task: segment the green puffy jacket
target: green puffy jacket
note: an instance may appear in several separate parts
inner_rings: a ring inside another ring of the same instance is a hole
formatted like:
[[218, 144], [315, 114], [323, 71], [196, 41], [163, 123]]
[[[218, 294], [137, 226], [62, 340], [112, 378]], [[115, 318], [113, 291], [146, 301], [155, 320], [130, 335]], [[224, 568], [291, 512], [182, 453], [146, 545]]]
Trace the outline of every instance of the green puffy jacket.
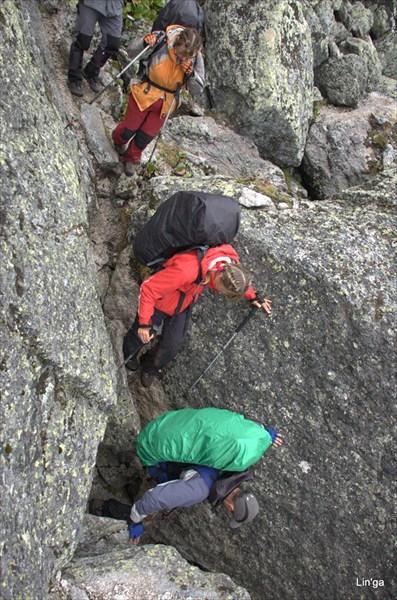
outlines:
[[221, 470], [234, 471], [242, 471], [257, 462], [272, 443], [271, 435], [258, 424], [246, 418], [242, 415], [223, 409], [212, 408], [196, 409], [187, 408], [179, 410], [167, 412], [152, 421], [142, 430], [137, 439], [137, 451], [142, 463], [146, 466], [154, 465], [160, 461], [164, 461], [190, 463], [214, 467]]

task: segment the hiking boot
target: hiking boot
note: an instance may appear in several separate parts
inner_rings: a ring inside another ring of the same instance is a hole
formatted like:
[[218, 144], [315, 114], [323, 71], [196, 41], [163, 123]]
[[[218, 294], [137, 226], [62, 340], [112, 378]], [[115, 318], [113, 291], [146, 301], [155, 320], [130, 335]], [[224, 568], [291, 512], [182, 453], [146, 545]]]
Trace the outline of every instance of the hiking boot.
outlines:
[[68, 80], [68, 85], [70, 92], [74, 95], [79, 97], [83, 97], [84, 94], [81, 81], [75, 80], [76, 81]]
[[140, 380], [143, 387], [148, 388], [151, 386], [155, 379], [155, 375], [153, 375], [142, 369], [141, 373]]
[[135, 175], [136, 174], [139, 167], [139, 163], [135, 163], [127, 162], [125, 164], [125, 175], [130, 177]]
[[125, 367], [131, 371], [135, 372], [136, 371], [138, 370], [139, 366], [139, 364], [136, 356], [130, 359], [125, 363]]
[[117, 153], [119, 156], [123, 156], [125, 153], [127, 149], [127, 147], [126, 145], [122, 145], [114, 144], [115, 149]]
[[97, 93], [101, 91], [102, 87], [102, 86], [99, 81], [98, 77], [94, 76], [88, 76], [85, 69], [84, 68], [83, 73], [83, 74], [89, 85], [89, 86], [93, 92]]
[[89, 500], [89, 513], [98, 516], [102, 516], [102, 513], [104, 501], [99, 499], [94, 499]]

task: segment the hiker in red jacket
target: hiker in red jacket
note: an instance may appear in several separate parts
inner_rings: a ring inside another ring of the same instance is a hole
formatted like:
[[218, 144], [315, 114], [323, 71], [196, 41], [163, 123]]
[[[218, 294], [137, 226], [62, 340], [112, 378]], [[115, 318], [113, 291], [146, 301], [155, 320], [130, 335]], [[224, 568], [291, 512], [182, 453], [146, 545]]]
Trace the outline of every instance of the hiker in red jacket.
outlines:
[[195, 302], [207, 286], [217, 293], [222, 293], [229, 301], [237, 301], [244, 296], [254, 305], [268, 313], [271, 312], [270, 300], [262, 299], [251, 286], [249, 273], [239, 264], [239, 257], [231, 245], [224, 244], [209, 249], [202, 259], [199, 272], [198, 250], [193, 250], [175, 255], [165, 262], [162, 269], [147, 278], [141, 285], [138, 309], [133, 325], [124, 338], [123, 350], [127, 368], [135, 372], [139, 366], [137, 355], [142, 347], [150, 342], [162, 324], [162, 333], [157, 345], [144, 354], [140, 359], [141, 373], [141, 382], [144, 387], [150, 387], [155, 377], [176, 355], [182, 347], [186, 334], [191, 305]]

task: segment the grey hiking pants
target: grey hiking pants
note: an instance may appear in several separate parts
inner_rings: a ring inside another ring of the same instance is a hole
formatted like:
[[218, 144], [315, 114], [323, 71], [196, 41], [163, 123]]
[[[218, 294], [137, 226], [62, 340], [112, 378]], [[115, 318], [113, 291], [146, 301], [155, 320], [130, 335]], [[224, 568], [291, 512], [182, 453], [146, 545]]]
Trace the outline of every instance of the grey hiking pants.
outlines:
[[89, 49], [93, 36], [96, 24], [98, 23], [101, 31], [102, 37], [99, 47], [97, 48], [85, 69], [85, 73], [89, 79], [99, 76], [100, 68], [104, 66], [109, 58], [117, 52], [120, 46], [120, 41], [123, 22], [122, 9], [122, 3], [120, 6], [120, 14], [113, 16], [104, 16], [100, 11], [85, 5], [81, 0], [77, 6], [78, 14], [76, 24], [76, 37], [71, 46], [69, 60], [69, 66], [68, 77], [70, 81], [82, 81], [82, 68], [84, 51]]

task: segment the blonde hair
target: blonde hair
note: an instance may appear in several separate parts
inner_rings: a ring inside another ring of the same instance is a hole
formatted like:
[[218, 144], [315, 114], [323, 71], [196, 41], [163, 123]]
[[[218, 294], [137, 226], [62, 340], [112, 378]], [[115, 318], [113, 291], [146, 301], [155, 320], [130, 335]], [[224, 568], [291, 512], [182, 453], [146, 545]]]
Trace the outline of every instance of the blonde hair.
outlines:
[[214, 270], [220, 273], [219, 282], [221, 284], [218, 288], [219, 292], [225, 295], [226, 299], [233, 302], [236, 302], [242, 298], [249, 287], [251, 277], [248, 271], [239, 264], [232, 263], [228, 263], [221, 266], [220, 270]]

